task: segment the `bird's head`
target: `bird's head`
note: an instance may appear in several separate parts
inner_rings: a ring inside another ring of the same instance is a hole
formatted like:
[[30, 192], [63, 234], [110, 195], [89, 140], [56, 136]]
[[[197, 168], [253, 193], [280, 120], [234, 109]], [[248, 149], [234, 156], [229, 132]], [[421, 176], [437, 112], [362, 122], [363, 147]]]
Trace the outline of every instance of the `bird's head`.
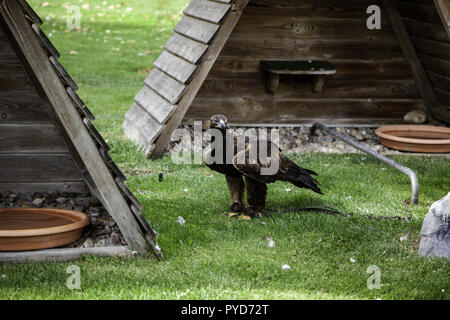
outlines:
[[215, 115], [210, 118], [209, 124], [209, 128], [212, 129], [218, 129], [222, 131], [228, 129], [229, 129], [227, 118], [223, 115], [219, 114], [220, 115]]

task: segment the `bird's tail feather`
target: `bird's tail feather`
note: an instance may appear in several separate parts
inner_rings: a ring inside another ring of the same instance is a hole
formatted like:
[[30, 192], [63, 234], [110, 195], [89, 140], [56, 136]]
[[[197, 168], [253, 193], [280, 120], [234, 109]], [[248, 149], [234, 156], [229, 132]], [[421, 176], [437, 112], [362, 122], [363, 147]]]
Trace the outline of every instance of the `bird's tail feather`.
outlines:
[[311, 189], [313, 191], [320, 194], [323, 194], [318, 186], [318, 182], [311, 175], [317, 175], [317, 173], [311, 170], [305, 169], [300, 167], [294, 164], [288, 167], [288, 172], [285, 174], [286, 178], [285, 180], [293, 184], [298, 187]]

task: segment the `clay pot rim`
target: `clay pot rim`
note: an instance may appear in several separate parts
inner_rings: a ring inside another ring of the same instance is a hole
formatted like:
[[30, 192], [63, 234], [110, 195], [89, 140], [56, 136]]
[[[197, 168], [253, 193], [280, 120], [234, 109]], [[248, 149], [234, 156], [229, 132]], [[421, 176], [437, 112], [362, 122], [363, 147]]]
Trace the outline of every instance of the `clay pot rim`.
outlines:
[[[410, 131], [417, 132], [418, 136], [422, 135], [428, 131], [442, 133], [450, 135], [450, 128], [437, 126], [427, 125], [388, 125], [376, 129], [375, 132], [376, 135], [383, 139], [404, 143], [418, 145], [416, 144], [425, 145], [446, 145], [450, 144], [450, 139], [425, 139], [409, 138], [401, 137], [394, 135], [395, 131]], [[390, 132], [394, 134], [389, 134], [385, 132]]]
[[90, 223], [89, 217], [85, 213], [70, 210], [58, 209], [36, 208], [8, 208], [4, 209], [0, 209], [0, 215], [4, 212], [34, 212], [37, 214], [42, 213], [51, 214], [57, 216], [63, 216], [74, 222], [67, 224], [59, 226], [43, 228], [29, 229], [5, 230], [0, 230], [0, 237], [10, 238], [19, 237], [29, 237], [50, 235], [68, 232], [73, 231], [84, 228], [86, 226]]

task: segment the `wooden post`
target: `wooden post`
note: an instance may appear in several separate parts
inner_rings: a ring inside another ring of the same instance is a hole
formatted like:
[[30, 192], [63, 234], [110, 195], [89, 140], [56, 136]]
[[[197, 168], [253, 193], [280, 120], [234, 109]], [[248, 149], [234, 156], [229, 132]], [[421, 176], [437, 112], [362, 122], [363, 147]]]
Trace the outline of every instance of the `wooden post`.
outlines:
[[434, 0], [435, 5], [438, 12], [442, 20], [445, 29], [450, 40], [450, 1], [448, 0]]
[[425, 103], [427, 113], [431, 115], [432, 111], [437, 105], [437, 99], [430, 83], [427, 75], [419, 59], [415, 48], [412, 43], [405, 25], [395, 3], [391, 0], [381, 0], [387, 12], [391, 26], [398, 40], [403, 53], [408, 64], [415, 79], [420, 93]]

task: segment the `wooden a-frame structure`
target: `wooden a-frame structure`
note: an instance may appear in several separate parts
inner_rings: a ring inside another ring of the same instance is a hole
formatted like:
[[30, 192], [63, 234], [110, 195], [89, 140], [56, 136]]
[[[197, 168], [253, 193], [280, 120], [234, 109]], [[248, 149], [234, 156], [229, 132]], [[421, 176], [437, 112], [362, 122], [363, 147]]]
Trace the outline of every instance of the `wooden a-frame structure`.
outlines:
[[[320, 121], [330, 124], [375, 124], [398, 123], [407, 111], [422, 110], [437, 119], [450, 122], [450, 0], [360, 0], [191, 0], [164, 49], [127, 114], [123, 127], [127, 136], [138, 144], [149, 157], [156, 158], [164, 153], [174, 131], [182, 121], [192, 124], [192, 120], [204, 120], [216, 113], [223, 113], [235, 125], [295, 125]], [[281, 82], [277, 92], [268, 93], [265, 89], [266, 74], [259, 64], [264, 60], [305, 60], [309, 59], [328, 60], [337, 66], [337, 73], [325, 80], [322, 92], [312, 92], [308, 84], [290, 76]], [[382, 30], [366, 29], [367, 7], [374, 4], [381, 8]]]
[[[125, 184], [125, 176], [115, 164], [108, 154], [109, 147], [92, 123], [94, 117], [76, 92], [78, 86], [58, 61], [59, 53], [40, 28], [42, 21], [25, 0], [0, 0], [0, 169], [1, 173], [0, 191], [31, 192], [89, 192], [98, 199], [116, 222], [126, 241], [129, 249], [143, 253], [152, 249], [160, 256], [160, 250], [155, 241], [156, 234], [141, 213], [142, 206]], [[75, 250], [57, 251], [46, 250], [43, 257], [39, 252], [29, 253], [0, 253], [0, 261], [27, 261], [27, 255], [32, 260], [64, 260], [66, 255], [68, 259], [81, 255]], [[103, 251], [95, 247], [95, 252]], [[115, 248], [115, 252], [123, 252]]]

